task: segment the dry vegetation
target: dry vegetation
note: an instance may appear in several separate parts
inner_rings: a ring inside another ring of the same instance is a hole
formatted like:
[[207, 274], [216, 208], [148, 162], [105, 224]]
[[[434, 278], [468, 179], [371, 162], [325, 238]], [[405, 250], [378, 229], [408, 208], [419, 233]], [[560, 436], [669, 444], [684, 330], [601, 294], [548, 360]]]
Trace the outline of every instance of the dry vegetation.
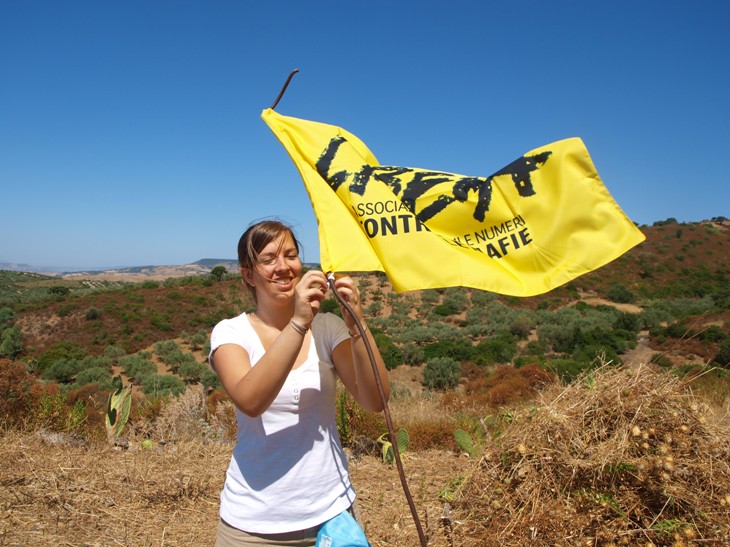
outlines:
[[[391, 411], [396, 428], [406, 428], [411, 439], [402, 461], [430, 547], [513, 545], [730, 545], [730, 376], [726, 370], [710, 368], [723, 340], [730, 338], [729, 275], [730, 224], [662, 225], [646, 228], [648, 241], [610, 265], [538, 298], [489, 300], [474, 292], [395, 296], [382, 275], [360, 279], [372, 327], [390, 335], [404, 350], [402, 364], [391, 371]], [[110, 346], [119, 346], [129, 355], [145, 351], [159, 373], [176, 373], [154, 349], [158, 341], [175, 341], [201, 364], [205, 350], [193, 335], [251, 306], [235, 278], [218, 281], [167, 282], [26, 301], [15, 308], [24, 349], [15, 360], [0, 359], [0, 503], [0, 545], [211, 545], [216, 532], [219, 495], [235, 437], [235, 417], [223, 393], [190, 380], [186, 393], [175, 398], [144, 395], [141, 383], [128, 377], [116, 356], [111, 370], [133, 384], [134, 401], [128, 424], [117, 446], [107, 446], [103, 421], [108, 386], [64, 384], [37, 379], [45, 355], [61, 340], [98, 357]], [[377, 439], [385, 430], [383, 416], [362, 411], [345, 396], [338, 398], [340, 432], [347, 447], [366, 531], [374, 547], [419, 545], [418, 536], [395, 466], [384, 462]], [[616, 325], [597, 323], [613, 316], [598, 309], [609, 305], [644, 320], [637, 344], [621, 355], [625, 364], [586, 372], [568, 385], [556, 380], [557, 367], [547, 366], [561, 355], [543, 341], [537, 327], [563, 315], [551, 334], [593, 325], [613, 334]], [[466, 345], [500, 340], [500, 333], [513, 327], [521, 332], [516, 356], [484, 363], [460, 358], [461, 380], [456, 390], [423, 389], [426, 357], [412, 357], [438, 341], [459, 352]], [[641, 298], [634, 304], [609, 299], [609, 291], [617, 285]], [[457, 428], [474, 444], [470, 455], [455, 438]], [[434, 314], [449, 299], [457, 303], [466, 294], [464, 306]]]
[[[730, 426], [690, 392], [691, 384], [649, 368], [602, 368], [570, 385], [549, 384], [531, 405], [503, 408], [475, 458], [446, 449], [407, 451], [403, 457], [408, 481], [431, 546], [538, 545], [726, 545], [730, 540]], [[3, 465], [0, 492], [3, 520], [0, 545], [212, 545], [217, 518], [218, 496], [232, 447], [228, 437], [230, 408], [225, 402], [210, 410], [199, 392], [191, 390], [162, 409], [153, 428], [130, 438], [126, 448], [92, 444], [73, 436], [47, 432], [5, 431], [0, 448]], [[369, 538], [375, 547], [420, 544], [395, 468], [374, 455], [351, 455], [351, 468]], [[395, 401], [393, 411], [397, 418], [408, 405]], [[150, 446], [142, 447], [142, 438], [154, 439]], [[436, 401], [428, 412], [437, 412]]]

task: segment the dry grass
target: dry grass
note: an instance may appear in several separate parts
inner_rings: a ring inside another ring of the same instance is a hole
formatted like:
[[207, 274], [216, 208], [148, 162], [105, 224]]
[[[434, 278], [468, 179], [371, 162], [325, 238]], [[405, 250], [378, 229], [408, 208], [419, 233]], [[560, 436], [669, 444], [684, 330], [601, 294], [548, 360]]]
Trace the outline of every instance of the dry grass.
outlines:
[[4, 512], [0, 545], [210, 545], [213, 541], [218, 508], [218, 497], [230, 452], [229, 448], [217, 445], [186, 442], [142, 449], [137, 446], [125, 451], [98, 446], [72, 446], [66, 438], [40, 433], [32, 434], [6, 433], [0, 445], [0, 458], [4, 462], [0, 487], [0, 501]]
[[635, 369], [605, 368], [584, 377], [565, 388], [555, 385], [543, 392], [538, 405], [517, 412], [502, 436], [488, 451], [459, 494], [457, 508], [464, 521], [464, 536], [478, 539], [461, 545], [539, 545], [698, 544], [728, 545], [730, 538], [730, 427], [712, 415], [675, 376], [640, 367]]
[[[408, 483], [431, 547], [514, 545], [722, 545], [730, 543], [730, 427], [719, 420], [675, 376], [639, 369], [605, 368], [569, 386], [547, 386], [533, 406], [501, 411], [502, 435], [489, 441], [481, 458], [473, 459], [449, 450], [410, 450], [402, 455]], [[155, 423], [143, 430], [154, 439], [151, 447], [142, 448], [142, 437], [130, 439], [129, 449], [114, 449], [101, 444], [91, 446], [72, 436], [39, 432], [4, 432], [0, 445], [0, 506], [3, 512], [0, 545], [212, 545], [217, 522], [218, 498], [233, 445], [225, 440], [230, 410], [221, 405], [204, 412], [201, 396], [190, 393], [162, 409]], [[418, 536], [395, 468], [374, 455], [351, 457], [351, 476], [358, 492], [365, 528], [374, 547], [419, 545]], [[407, 422], [419, 412], [433, 415], [420, 398]], [[397, 422], [406, 402], [397, 400], [393, 412]]]

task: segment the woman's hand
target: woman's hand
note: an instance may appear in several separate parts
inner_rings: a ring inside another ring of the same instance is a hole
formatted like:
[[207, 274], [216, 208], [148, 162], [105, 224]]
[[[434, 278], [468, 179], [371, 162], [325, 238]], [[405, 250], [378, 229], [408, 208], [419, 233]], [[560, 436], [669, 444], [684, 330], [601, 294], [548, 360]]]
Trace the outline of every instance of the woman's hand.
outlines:
[[327, 290], [327, 280], [325, 275], [321, 271], [313, 270], [309, 270], [303, 276], [295, 288], [294, 303], [294, 311], [292, 319], [297, 323], [305, 327], [309, 328], [315, 316], [319, 311], [321, 306], [321, 302], [325, 297]]
[[[335, 279], [334, 285], [338, 292], [356, 314], [356, 318], [362, 325], [363, 321], [363, 317], [361, 305], [360, 293], [353, 279], [348, 276], [343, 276]], [[352, 333], [357, 333], [356, 319], [352, 317], [349, 312], [344, 306], [340, 305], [341, 315], [348, 329]]]

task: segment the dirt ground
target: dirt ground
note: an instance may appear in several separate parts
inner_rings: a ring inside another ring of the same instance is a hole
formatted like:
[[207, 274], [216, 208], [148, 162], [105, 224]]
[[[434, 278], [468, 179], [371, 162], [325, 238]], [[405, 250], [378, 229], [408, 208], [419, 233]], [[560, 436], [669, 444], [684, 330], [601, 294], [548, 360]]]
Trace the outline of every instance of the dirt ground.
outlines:
[[[194, 442], [159, 445], [146, 449], [133, 445], [127, 450], [104, 447], [73, 446], [74, 440], [57, 434], [43, 433], [28, 434], [8, 433], [2, 440], [0, 455], [4, 463], [0, 475], [0, 506], [2, 510], [0, 545], [15, 546], [86, 545], [91, 546], [127, 545], [184, 546], [213, 545], [218, 517], [218, 499], [232, 447]], [[351, 460], [351, 477], [358, 492], [361, 517], [373, 547], [420, 545], [418, 535], [396, 468], [370, 455]], [[477, 464], [465, 456], [441, 451], [403, 454], [403, 464], [421, 524], [431, 546], [451, 545], [443, 517], [445, 504], [438, 497], [451, 479], [467, 472]]]

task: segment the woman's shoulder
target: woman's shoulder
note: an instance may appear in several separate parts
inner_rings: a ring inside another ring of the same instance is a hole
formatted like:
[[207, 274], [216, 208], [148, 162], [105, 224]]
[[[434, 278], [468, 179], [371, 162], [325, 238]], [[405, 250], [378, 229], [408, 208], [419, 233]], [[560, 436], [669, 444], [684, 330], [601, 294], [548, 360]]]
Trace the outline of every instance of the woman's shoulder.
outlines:
[[241, 327], [249, 325], [248, 314], [245, 312], [235, 317], [229, 318], [224, 319], [220, 321], [214, 326], [213, 331], [214, 333], [218, 331], [239, 330]]

